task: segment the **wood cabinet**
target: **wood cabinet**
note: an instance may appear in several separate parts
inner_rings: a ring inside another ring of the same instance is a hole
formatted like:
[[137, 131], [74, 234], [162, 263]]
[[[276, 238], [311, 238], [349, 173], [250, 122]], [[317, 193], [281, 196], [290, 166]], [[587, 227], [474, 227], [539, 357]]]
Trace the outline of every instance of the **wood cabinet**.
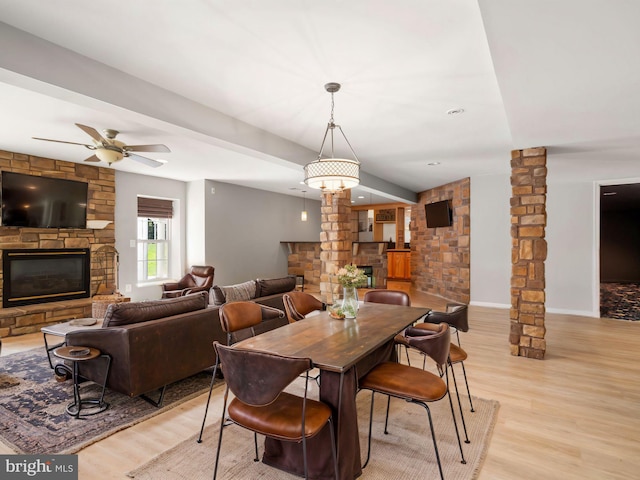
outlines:
[[410, 260], [411, 256], [410, 251], [388, 251], [387, 256], [387, 260], [388, 278], [400, 280], [411, 280], [411, 273]]

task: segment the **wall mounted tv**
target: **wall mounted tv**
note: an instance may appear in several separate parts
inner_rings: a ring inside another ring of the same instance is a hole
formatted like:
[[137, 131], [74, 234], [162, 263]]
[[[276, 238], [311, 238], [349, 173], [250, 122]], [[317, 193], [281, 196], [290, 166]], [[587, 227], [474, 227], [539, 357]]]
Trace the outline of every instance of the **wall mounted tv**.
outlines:
[[88, 184], [84, 182], [62, 179], [29, 175], [3, 171], [1, 179], [2, 226], [41, 228], [86, 228], [86, 219], [88, 192]]
[[425, 204], [425, 211], [427, 228], [446, 227], [452, 225], [453, 218], [452, 217], [452, 211], [449, 200], [445, 200], [432, 203]]

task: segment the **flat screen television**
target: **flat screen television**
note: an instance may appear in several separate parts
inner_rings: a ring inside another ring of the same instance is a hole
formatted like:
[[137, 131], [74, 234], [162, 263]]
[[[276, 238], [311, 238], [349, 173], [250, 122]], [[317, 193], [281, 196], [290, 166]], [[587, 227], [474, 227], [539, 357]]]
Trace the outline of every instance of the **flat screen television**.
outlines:
[[88, 186], [86, 182], [22, 174], [3, 171], [1, 179], [2, 226], [42, 228], [86, 228], [86, 221], [88, 190]]
[[428, 228], [446, 227], [452, 225], [453, 218], [452, 217], [452, 211], [449, 200], [444, 200], [425, 205], [426, 223]]

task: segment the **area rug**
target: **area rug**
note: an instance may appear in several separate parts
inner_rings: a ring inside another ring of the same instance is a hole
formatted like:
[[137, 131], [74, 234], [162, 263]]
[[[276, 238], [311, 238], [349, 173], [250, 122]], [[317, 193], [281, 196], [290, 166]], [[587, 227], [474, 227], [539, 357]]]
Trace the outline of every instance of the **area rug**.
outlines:
[[[382, 396], [376, 394], [371, 460], [363, 472], [362, 478], [374, 480], [403, 480], [439, 478], [426, 412], [423, 407], [395, 399], [391, 401], [390, 434], [384, 435], [384, 411], [387, 403]], [[435, 402], [431, 407], [444, 474], [446, 480], [472, 480], [477, 478], [489, 445], [499, 408], [498, 401], [474, 398], [473, 403], [476, 410], [473, 414], [466, 408], [465, 417], [471, 444], [463, 444], [464, 454], [468, 464], [461, 464], [459, 451], [448, 401]], [[129, 477], [138, 480], [195, 480], [212, 478], [219, 429], [217, 422], [206, 428], [203, 443], [198, 444], [195, 436], [181, 443], [138, 468], [128, 473]], [[225, 429], [221, 451], [218, 479], [265, 480], [293, 480], [299, 478], [253, 460], [253, 438], [252, 433], [233, 425]], [[358, 395], [358, 418], [362, 460], [366, 457], [370, 392], [363, 392]], [[219, 417], [222, 406], [221, 399], [223, 391], [218, 388], [211, 405], [212, 417]], [[261, 455], [264, 441], [259, 440]]]
[[[140, 398], [133, 398], [107, 390], [104, 399], [110, 404], [107, 410], [99, 414], [78, 419], [65, 414], [65, 407], [73, 398], [72, 381], [56, 382], [49, 364], [43, 347], [0, 358], [0, 370], [5, 378], [13, 380], [10, 385], [0, 389], [0, 440], [18, 453], [29, 454], [62, 454], [73, 453], [118, 431], [157, 415], [207, 391], [211, 378], [210, 374], [202, 373], [168, 386], [165, 394], [163, 407], [157, 408]], [[99, 387], [92, 384], [81, 391], [83, 396], [99, 396]]]

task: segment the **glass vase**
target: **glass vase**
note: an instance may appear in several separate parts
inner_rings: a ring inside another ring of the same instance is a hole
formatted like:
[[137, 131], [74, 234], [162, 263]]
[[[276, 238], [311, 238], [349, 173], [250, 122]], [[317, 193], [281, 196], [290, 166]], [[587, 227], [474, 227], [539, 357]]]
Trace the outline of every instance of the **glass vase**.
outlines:
[[358, 295], [356, 287], [344, 287], [343, 292], [342, 311], [346, 318], [355, 318], [359, 307], [358, 300]]

